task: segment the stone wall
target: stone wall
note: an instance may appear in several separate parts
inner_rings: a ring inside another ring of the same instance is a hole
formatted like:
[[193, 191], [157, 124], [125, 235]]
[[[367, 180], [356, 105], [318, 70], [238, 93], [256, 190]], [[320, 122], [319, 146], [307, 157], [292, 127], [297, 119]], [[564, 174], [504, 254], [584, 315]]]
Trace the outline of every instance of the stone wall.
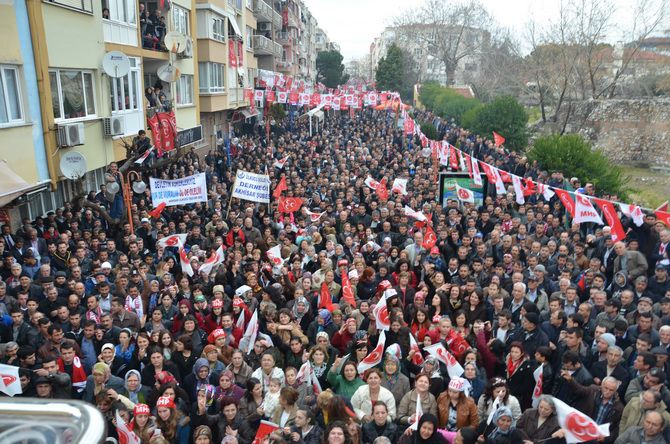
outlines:
[[[601, 149], [615, 162], [621, 164], [631, 164], [643, 166], [659, 166], [670, 167], [670, 99], [638, 99], [632, 100], [615, 99], [611, 100], [598, 100], [572, 103], [572, 108], [565, 133], [579, 132], [596, 147]], [[557, 120], [553, 125], [559, 126], [563, 124], [569, 104], [565, 104]]]

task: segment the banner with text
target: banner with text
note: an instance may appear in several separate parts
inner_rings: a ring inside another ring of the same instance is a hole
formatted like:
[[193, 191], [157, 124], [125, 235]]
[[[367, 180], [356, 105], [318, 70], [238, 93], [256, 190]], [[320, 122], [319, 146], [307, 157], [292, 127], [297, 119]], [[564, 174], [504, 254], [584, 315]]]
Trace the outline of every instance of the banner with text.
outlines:
[[150, 185], [152, 201], [154, 207], [163, 202], [168, 206], [181, 205], [207, 201], [207, 189], [205, 172], [176, 180], [166, 180], [150, 178]]
[[244, 200], [262, 203], [270, 203], [270, 180], [268, 175], [256, 174], [241, 170], [238, 170], [236, 174], [235, 181], [233, 186], [232, 197], [238, 198]]

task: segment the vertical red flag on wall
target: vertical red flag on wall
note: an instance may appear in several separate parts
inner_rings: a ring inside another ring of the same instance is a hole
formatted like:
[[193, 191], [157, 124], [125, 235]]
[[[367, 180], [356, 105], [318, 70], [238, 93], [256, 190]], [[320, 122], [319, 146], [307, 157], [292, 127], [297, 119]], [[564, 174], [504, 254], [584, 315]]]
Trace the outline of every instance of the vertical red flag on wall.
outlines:
[[234, 68], [238, 68], [237, 47], [236, 43], [233, 39], [229, 39], [228, 42], [229, 63], [229, 67]]
[[162, 153], [159, 149], [159, 158], [163, 152], [167, 152], [171, 151], [175, 149], [175, 141], [176, 135], [174, 121], [174, 110], [169, 113], [165, 112], [157, 113], [157, 117], [160, 125], [161, 136], [162, 140]]
[[153, 144], [157, 151], [159, 157], [162, 156], [163, 151], [162, 134], [160, 129], [160, 125], [159, 120], [157, 114], [154, 114], [151, 118], [147, 119], [147, 123], [152, 135]]
[[495, 131], [493, 131], [493, 135], [495, 147], [498, 147], [504, 144], [506, 139]]
[[457, 171], [459, 170], [459, 164], [457, 155], [456, 148], [450, 145], [449, 146], [449, 156], [450, 166], [452, 170]]
[[611, 228], [611, 234], [613, 242], [622, 241], [625, 237], [625, 232], [619, 218], [614, 204], [608, 201], [602, 199], [594, 198], [594, 200], [599, 207], [600, 207], [607, 222]]
[[574, 218], [575, 212], [575, 203], [571, 196], [569, 192], [558, 188], [554, 188], [555, 193], [557, 194], [560, 200], [573, 219]]

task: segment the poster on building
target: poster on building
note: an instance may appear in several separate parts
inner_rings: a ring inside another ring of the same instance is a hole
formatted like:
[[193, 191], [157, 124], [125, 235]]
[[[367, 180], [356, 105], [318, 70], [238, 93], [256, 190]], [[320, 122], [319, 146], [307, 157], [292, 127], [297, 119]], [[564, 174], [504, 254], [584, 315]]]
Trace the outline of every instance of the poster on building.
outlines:
[[238, 170], [235, 177], [235, 181], [233, 185], [232, 197], [238, 198], [244, 200], [262, 203], [270, 203], [270, 180], [268, 175], [251, 173], [243, 170]]
[[207, 189], [205, 172], [198, 174], [175, 180], [165, 180], [154, 178], [150, 178], [150, 186], [152, 202], [155, 207], [162, 202], [169, 206], [190, 204], [198, 202], [207, 202]]

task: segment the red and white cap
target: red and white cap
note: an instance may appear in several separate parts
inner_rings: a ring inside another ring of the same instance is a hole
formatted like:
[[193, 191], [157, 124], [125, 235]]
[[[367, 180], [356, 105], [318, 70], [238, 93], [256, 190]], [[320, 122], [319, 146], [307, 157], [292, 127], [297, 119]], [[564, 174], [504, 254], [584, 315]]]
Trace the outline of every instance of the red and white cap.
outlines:
[[175, 408], [175, 404], [173, 400], [170, 397], [166, 396], [162, 396], [158, 398], [156, 406], [159, 407], [164, 407], [168, 408], [173, 409]]
[[148, 405], [139, 403], [135, 405], [134, 410], [134, 416], [141, 415], [150, 415], [150, 408]]
[[223, 301], [219, 299], [215, 299], [211, 301], [211, 306], [214, 310], [214, 308], [223, 308]]
[[452, 378], [449, 383], [448, 388], [449, 389], [456, 391], [461, 392], [465, 391], [466, 387], [466, 383], [465, 379], [458, 377], [454, 378]]

